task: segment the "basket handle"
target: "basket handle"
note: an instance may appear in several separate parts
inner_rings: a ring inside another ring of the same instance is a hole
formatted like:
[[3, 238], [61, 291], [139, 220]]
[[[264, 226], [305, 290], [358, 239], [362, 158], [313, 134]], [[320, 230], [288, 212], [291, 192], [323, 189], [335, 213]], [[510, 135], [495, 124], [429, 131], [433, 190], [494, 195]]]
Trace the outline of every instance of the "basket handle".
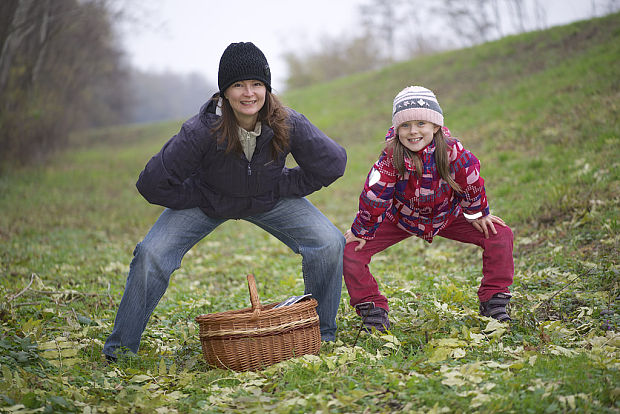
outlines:
[[250, 320], [257, 320], [260, 315], [261, 307], [256, 285], [255, 279], [253, 274], [248, 274], [247, 277], [248, 285], [253, 312]]

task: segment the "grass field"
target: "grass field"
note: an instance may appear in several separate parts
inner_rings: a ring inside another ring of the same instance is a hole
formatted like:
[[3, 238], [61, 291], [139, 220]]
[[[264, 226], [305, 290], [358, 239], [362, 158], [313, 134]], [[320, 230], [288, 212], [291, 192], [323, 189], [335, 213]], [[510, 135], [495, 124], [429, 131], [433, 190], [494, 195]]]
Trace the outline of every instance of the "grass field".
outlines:
[[208, 368], [203, 361], [194, 316], [250, 306], [244, 275], [254, 272], [263, 304], [303, 292], [300, 259], [275, 239], [244, 221], [229, 221], [188, 253], [146, 329], [139, 354], [106, 366], [100, 353], [112, 325], [134, 248], [160, 214], [162, 208], [145, 203], [133, 186], [143, 165], [180, 126], [180, 122], [91, 131], [75, 137], [76, 149], [56, 157], [51, 163], [0, 175], [0, 412], [165, 413], [232, 412], [255, 413], [462, 412], [620, 412], [619, 204], [620, 14], [607, 17], [508, 38], [472, 48], [425, 57], [285, 94], [283, 99], [347, 148], [349, 160], [344, 178], [309, 198], [344, 232], [350, 226], [364, 178], [381, 150], [394, 95], [405, 86], [419, 84], [436, 91], [451, 132], [479, 157], [492, 210], [515, 230], [515, 276], [510, 327], [478, 316], [476, 291], [480, 280], [481, 254], [478, 249], [439, 239], [429, 245], [420, 240], [407, 240], [378, 255], [371, 266], [390, 302], [393, 329], [388, 335], [362, 334], [353, 348], [359, 324], [343, 289], [337, 343], [322, 345], [320, 356], [296, 358], [250, 374]]

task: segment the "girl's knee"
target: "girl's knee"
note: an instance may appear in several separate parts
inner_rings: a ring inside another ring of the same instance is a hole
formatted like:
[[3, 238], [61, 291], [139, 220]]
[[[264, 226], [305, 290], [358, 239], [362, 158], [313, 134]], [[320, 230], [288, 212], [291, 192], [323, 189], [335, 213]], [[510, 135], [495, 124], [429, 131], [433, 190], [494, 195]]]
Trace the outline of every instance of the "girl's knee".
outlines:
[[499, 249], [504, 250], [508, 250], [512, 251], [513, 247], [513, 242], [514, 236], [512, 231], [510, 227], [506, 226], [501, 226], [497, 225], [496, 227], [497, 234], [493, 235], [487, 239], [483, 243], [483, 247], [485, 250], [490, 249], [494, 250]]
[[498, 238], [501, 240], [512, 243], [514, 239], [514, 235], [510, 227], [508, 226], [496, 226], [497, 234]]
[[360, 266], [364, 266], [370, 262], [369, 257], [361, 251], [356, 251], [355, 249], [359, 244], [355, 242], [352, 242], [345, 245], [343, 257], [343, 265], [345, 272], [348, 270], [353, 271], [357, 271]]
[[355, 249], [357, 247], [358, 243], [354, 242], [349, 242], [351, 243], [346, 244], [344, 248], [344, 256], [345, 260], [354, 260], [355, 256], [359, 255], [359, 252], [356, 252]]
[[359, 266], [359, 260], [356, 259], [353, 255], [349, 254], [347, 254], [345, 249], [345, 253], [343, 257], [343, 272], [345, 276], [349, 274], [354, 274], [357, 270]]

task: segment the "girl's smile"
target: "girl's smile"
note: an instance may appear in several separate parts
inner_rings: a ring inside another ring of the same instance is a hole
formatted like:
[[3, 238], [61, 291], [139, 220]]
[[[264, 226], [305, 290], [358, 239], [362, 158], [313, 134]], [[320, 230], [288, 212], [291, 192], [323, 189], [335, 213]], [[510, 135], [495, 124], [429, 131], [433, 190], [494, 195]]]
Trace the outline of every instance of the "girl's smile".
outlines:
[[397, 134], [400, 142], [408, 149], [414, 152], [419, 152], [432, 142], [434, 134], [438, 131], [440, 127], [432, 123], [426, 121], [412, 120], [400, 124], [397, 130]]

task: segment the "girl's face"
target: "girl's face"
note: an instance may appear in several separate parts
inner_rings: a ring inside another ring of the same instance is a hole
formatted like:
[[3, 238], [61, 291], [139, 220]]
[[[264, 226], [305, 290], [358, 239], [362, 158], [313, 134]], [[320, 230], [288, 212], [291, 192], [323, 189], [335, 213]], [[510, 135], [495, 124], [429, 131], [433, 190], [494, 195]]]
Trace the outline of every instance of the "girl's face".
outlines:
[[256, 80], [242, 80], [234, 83], [225, 90], [224, 95], [229, 102], [233, 110], [239, 125], [247, 130], [253, 130], [258, 117], [258, 113], [265, 103], [266, 93], [266, 87], [263, 82]]
[[402, 123], [398, 126], [397, 133], [399, 140], [405, 147], [414, 152], [419, 152], [431, 143], [435, 133], [439, 130], [440, 126], [434, 124], [426, 121], [413, 120]]

